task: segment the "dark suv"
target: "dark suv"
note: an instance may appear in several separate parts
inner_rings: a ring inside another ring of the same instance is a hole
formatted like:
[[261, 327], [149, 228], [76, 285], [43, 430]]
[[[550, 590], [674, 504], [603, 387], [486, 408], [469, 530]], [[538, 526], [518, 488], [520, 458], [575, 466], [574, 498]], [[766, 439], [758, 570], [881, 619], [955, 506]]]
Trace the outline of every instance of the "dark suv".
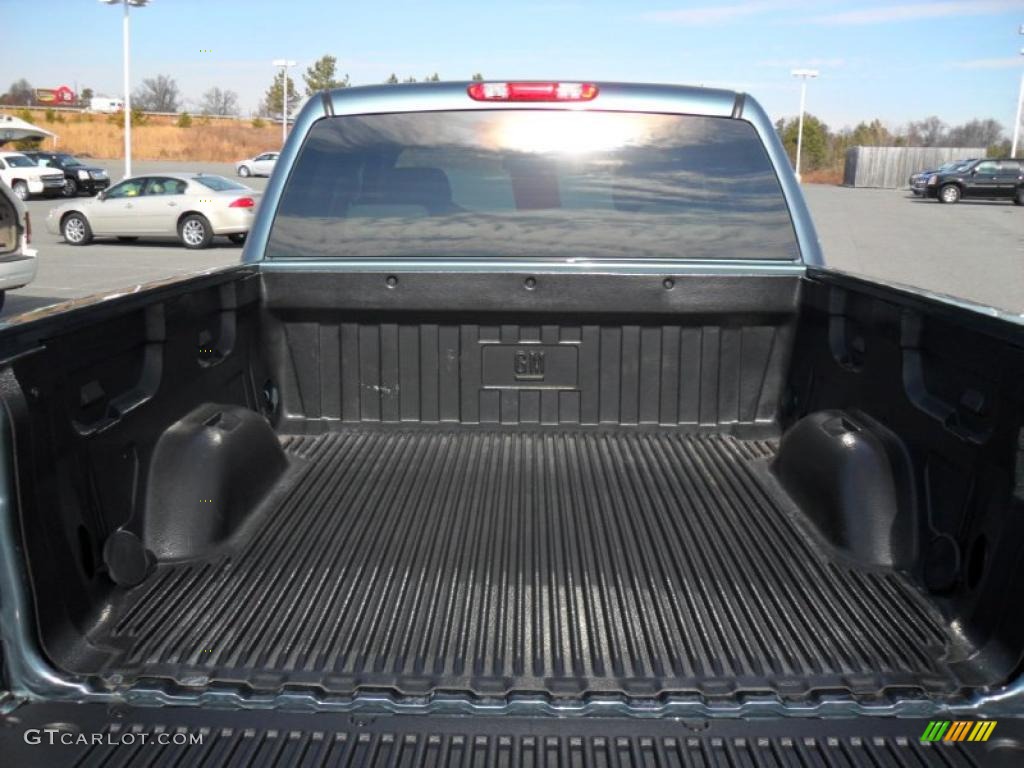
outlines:
[[926, 194], [928, 181], [934, 174], [941, 174], [950, 173], [968, 166], [978, 161], [975, 157], [966, 159], [954, 160], [943, 164], [931, 170], [925, 170], [914, 173], [909, 178], [908, 184], [912, 192], [915, 196], [923, 196]]
[[1024, 205], [1024, 161], [1006, 158], [1002, 159], [990, 158], [976, 161], [944, 173], [933, 174], [927, 181], [926, 196], [937, 199], [942, 203], [955, 203], [962, 199], [1005, 199], [1012, 200], [1019, 205]]
[[27, 151], [22, 153], [30, 158], [39, 165], [50, 167], [61, 170], [65, 176], [65, 182], [63, 192], [64, 197], [74, 197], [83, 191], [90, 195], [94, 195], [110, 186], [110, 179], [107, 171], [97, 166], [86, 165], [70, 154], [39, 151]]

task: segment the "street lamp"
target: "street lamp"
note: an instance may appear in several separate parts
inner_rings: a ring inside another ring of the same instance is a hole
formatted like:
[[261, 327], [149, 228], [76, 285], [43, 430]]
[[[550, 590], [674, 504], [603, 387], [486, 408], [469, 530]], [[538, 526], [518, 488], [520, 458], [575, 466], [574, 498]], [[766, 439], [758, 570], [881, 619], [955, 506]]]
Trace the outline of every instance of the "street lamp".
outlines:
[[297, 62], [293, 60], [281, 59], [275, 59], [272, 63], [273, 66], [282, 68], [282, 103], [283, 107], [282, 118], [282, 148], [287, 138], [288, 105], [288, 80], [287, 71], [289, 67], [295, 66]]
[[99, 0], [102, 4], [113, 5], [123, 5], [123, 67], [124, 89], [124, 133], [125, 177], [131, 176], [131, 115], [130, 92], [130, 38], [129, 7], [141, 8], [149, 4], [150, 0]]
[[804, 117], [806, 94], [807, 80], [818, 77], [819, 71], [810, 69], [795, 69], [790, 72], [792, 76], [801, 79], [801, 91], [798, 130], [798, 139], [795, 163], [795, 173], [798, 183], [801, 179], [800, 169], [802, 146], [802, 140]]
[[[1015, 158], [1017, 153], [1022, 115], [1022, 108], [1024, 108], [1024, 71], [1022, 71], [1017, 107], [1016, 118], [1014, 125], [1013, 137], [1010, 158]], [[1019, 27], [1019, 34], [1024, 35], [1024, 24]], [[1021, 55], [1024, 55], [1024, 49], [1021, 49]]]

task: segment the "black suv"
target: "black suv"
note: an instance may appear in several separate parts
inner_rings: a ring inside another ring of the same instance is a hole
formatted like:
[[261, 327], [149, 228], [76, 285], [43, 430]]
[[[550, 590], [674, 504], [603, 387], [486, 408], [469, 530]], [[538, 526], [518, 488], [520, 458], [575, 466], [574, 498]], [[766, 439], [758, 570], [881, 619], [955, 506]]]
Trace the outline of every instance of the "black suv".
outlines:
[[106, 171], [100, 167], [86, 165], [70, 154], [39, 151], [26, 151], [21, 153], [29, 157], [39, 165], [50, 167], [63, 171], [65, 178], [63, 193], [64, 197], [74, 197], [83, 191], [90, 195], [94, 195], [110, 186], [110, 178]]
[[920, 171], [913, 174], [909, 177], [909, 185], [912, 192], [915, 196], [922, 196], [926, 194], [928, 181], [930, 177], [936, 174], [950, 173], [967, 166], [977, 161], [976, 157], [947, 162], [933, 169]]
[[1024, 160], [989, 158], [975, 161], [947, 172], [934, 174], [928, 179], [926, 187], [926, 196], [937, 199], [943, 203], [955, 203], [962, 199], [1005, 199], [1012, 200], [1019, 205], [1024, 205]]

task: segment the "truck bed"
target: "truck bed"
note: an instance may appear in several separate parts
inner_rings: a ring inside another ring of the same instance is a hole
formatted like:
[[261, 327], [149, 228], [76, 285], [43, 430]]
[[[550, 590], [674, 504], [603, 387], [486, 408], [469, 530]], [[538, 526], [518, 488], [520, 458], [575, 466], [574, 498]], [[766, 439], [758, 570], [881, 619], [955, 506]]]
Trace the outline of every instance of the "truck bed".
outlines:
[[456, 691], [482, 697], [526, 692], [555, 698], [607, 694], [647, 697], [692, 691], [713, 697], [762, 690], [791, 696], [833, 690], [872, 694], [894, 689], [952, 692], [959, 680], [946, 663], [948, 641], [940, 618], [900, 574], [844, 564], [816, 539], [767, 469], [774, 442], [656, 431], [498, 431], [356, 428], [329, 435], [281, 438], [296, 469], [234, 541], [203, 561], [162, 565], [145, 582], [97, 609], [104, 616], [88, 642], [110, 652], [103, 675], [244, 683], [260, 691], [288, 684], [319, 687], [334, 695], [381, 688], [412, 696]]
[[[8, 403], [17, 453], [19, 524], [34, 603], [27, 605], [40, 649], [57, 674], [116, 696], [208, 694], [273, 701], [298, 693], [313, 704], [387, 699], [396, 706], [585, 709], [685, 706], [730, 712], [753, 701], [775, 712], [784, 707], [950, 707], [1007, 683], [1019, 667], [1024, 635], [1016, 576], [1024, 524], [1018, 478], [1021, 356], [1016, 336], [994, 320], [964, 322], [917, 300], [831, 275], [681, 278], [670, 292], [658, 276], [545, 276], [528, 292], [520, 275], [403, 274], [396, 289], [379, 273], [262, 272], [241, 268], [105, 303], [69, 327], [53, 317], [8, 336], [17, 351]], [[533, 353], [544, 355], [543, 380], [528, 368]], [[614, 299], [624, 310], [601, 314]]]

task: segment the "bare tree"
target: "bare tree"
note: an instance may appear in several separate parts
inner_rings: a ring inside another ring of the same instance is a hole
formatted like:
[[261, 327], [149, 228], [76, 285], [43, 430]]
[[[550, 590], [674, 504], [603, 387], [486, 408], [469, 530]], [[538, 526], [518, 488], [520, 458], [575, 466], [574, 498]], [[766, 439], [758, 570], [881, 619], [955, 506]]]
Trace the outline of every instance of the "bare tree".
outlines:
[[34, 101], [34, 90], [29, 82], [25, 78], [20, 78], [12, 83], [7, 92], [4, 102], [10, 105], [23, 106], [31, 105]]
[[200, 107], [201, 114], [210, 115], [239, 115], [238, 95], [235, 91], [212, 87], [204, 93]]
[[1003, 127], [999, 122], [993, 119], [974, 119], [962, 125], [951, 128], [947, 135], [946, 140], [947, 146], [960, 147], [988, 147], [998, 143], [1003, 134]]
[[154, 78], [143, 79], [142, 85], [133, 95], [133, 107], [141, 110], [155, 112], [176, 112], [179, 108], [181, 99], [178, 87], [175, 80], [165, 75], [158, 75]]
[[935, 115], [922, 120], [909, 123], [906, 130], [907, 142], [910, 146], [923, 146], [928, 147], [941, 146], [944, 142], [947, 129], [942, 120]]

